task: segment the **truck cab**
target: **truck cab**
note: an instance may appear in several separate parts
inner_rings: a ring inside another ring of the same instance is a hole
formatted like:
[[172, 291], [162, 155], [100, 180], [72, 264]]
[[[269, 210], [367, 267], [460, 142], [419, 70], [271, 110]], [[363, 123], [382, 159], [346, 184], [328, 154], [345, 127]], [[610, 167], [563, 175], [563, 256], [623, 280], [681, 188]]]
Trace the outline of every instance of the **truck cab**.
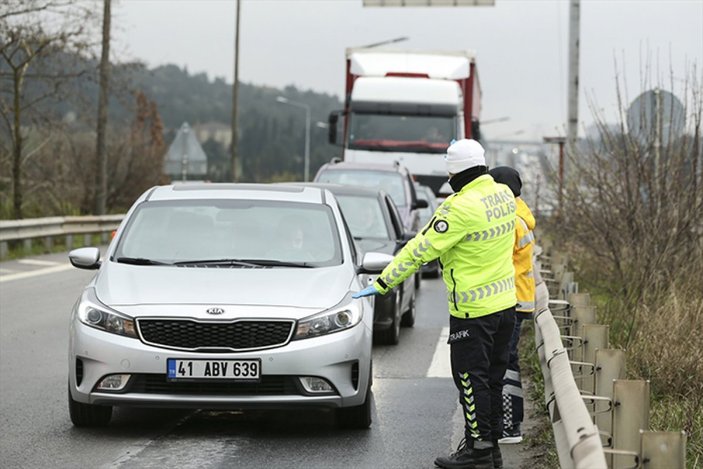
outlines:
[[343, 161], [362, 163], [399, 163], [407, 167], [418, 182], [428, 185], [437, 193], [447, 178], [443, 157], [452, 139], [477, 138], [478, 130], [478, 83], [471, 53], [410, 53], [404, 52], [348, 49], [347, 54], [347, 92], [344, 110], [330, 114], [330, 142], [343, 145]]

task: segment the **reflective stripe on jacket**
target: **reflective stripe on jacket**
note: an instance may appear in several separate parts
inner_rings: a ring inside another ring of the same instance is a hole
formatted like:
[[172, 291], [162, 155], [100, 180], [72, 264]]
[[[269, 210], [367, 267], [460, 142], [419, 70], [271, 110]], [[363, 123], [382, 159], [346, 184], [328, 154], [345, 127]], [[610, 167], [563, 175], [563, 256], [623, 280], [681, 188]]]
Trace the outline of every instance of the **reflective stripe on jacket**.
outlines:
[[516, 305], [515, 274], [512, 258], [516, 218], [516, 200], [507, 186], [496, 183], [490, 175], [485, 174], [468, 183], [457, 193], [451, 195], [439, 206], [428, 223], [395, 257], [378, 278], [374, 285], [381, 293], [385, 293], [413, 274], [421, 265], [439, 257], [442, 264], [442, 275], [448, 291], [449, 313], [460, 318], [472, 318], [484, 316]]
[[517, 300], [516, 312], [532, 313], [535, 309], [535, 283], [533, 267], [533, 249], [535, 240], [533, 231], [536, 223], [535, 219], [526, 203], [520, 197], [516, 198], [517, 210], [517, 220], [515, 234], [515, 243], [513, 253], [513, 260], [515, 268], [515, 280]]

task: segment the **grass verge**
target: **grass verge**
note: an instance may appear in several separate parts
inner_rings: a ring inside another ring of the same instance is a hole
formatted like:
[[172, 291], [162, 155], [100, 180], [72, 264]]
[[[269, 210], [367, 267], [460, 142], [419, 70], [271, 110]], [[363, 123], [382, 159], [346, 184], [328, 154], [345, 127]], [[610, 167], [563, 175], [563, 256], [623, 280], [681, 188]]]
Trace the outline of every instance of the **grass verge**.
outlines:
[[522, 469], [549, 469], [558, 468], [559, 464], [554, 437], [548, 410], [546, 406], [544, 392], [544, 381], [535, 344], [534, 331], [534, 323], [530, 321], [524, 321], [522, 329], [522, 335], [519, 349], [521, 373], [525, 385], [526, 397], [532, 404], [531, 414], [525, 416], [535, 423], [525, 434], [524, 444], [530, 449], [531, 457], [522, 463]]

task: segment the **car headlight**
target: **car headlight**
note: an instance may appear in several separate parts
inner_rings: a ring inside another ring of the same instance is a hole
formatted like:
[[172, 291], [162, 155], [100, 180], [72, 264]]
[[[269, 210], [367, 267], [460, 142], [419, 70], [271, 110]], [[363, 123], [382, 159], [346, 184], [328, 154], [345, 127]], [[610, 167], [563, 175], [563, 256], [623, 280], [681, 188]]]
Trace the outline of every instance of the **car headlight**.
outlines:
[[111, 333], [134, 338], [138, 337], [133, 319], [120, 314], [104, 305], [98, 300], [93, 288], [86, 290], [76, 306], [76, 311], [78, 319], [85, 325]]
[[345, 330], [355, 326], [361, 321], [362, 315], [361, 308], [357, 301], [343, 306], [337, 306], [331, 309], [305, 318], [298, 321], [297, 327], [292, 339], [293, 340], [315, 337]]

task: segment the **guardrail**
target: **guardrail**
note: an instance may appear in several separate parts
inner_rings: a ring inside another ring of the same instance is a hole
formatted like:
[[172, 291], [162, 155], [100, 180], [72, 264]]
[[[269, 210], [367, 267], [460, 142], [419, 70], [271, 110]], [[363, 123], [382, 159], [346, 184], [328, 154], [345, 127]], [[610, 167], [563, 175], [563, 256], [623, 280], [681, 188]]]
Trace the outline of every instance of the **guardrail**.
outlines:
[[107, 242], [112, 231], [116, 230], [123, 218], [123, 214], [117, 215], [91, 216], [78, 216], [56, 217], [16, 220], [0, 220], [0, 259], [6, 258], [9, 251], [9, 244], [14, 241], [22, 243], [25, 252], [30, 252], [35, 240], [42, 240], [45, 250], [50, 251], [57, 238], [63, 238], [67, 247], [73, 246], [74, 237], [84, 235], [84, 245], [91, 245], [93, 235], [100, 234], [102, 244]]
[[685, 469], [686, 432], [661, 432], [649, 431], [649, 380], [626, 380], [626, 354], [624, 350], [611, 349], [609, 343], [609, 326], [596, 323], [595, 309], [588, 293], [579, 293], [572, 272], [567, 272], [568, 259], [562, 253], [554, 252], [537, 258], [537, 310], [534, 316], [536, 345], [545, 383], [545, 398], [551, 419], [561, 468], [658, 468]]

